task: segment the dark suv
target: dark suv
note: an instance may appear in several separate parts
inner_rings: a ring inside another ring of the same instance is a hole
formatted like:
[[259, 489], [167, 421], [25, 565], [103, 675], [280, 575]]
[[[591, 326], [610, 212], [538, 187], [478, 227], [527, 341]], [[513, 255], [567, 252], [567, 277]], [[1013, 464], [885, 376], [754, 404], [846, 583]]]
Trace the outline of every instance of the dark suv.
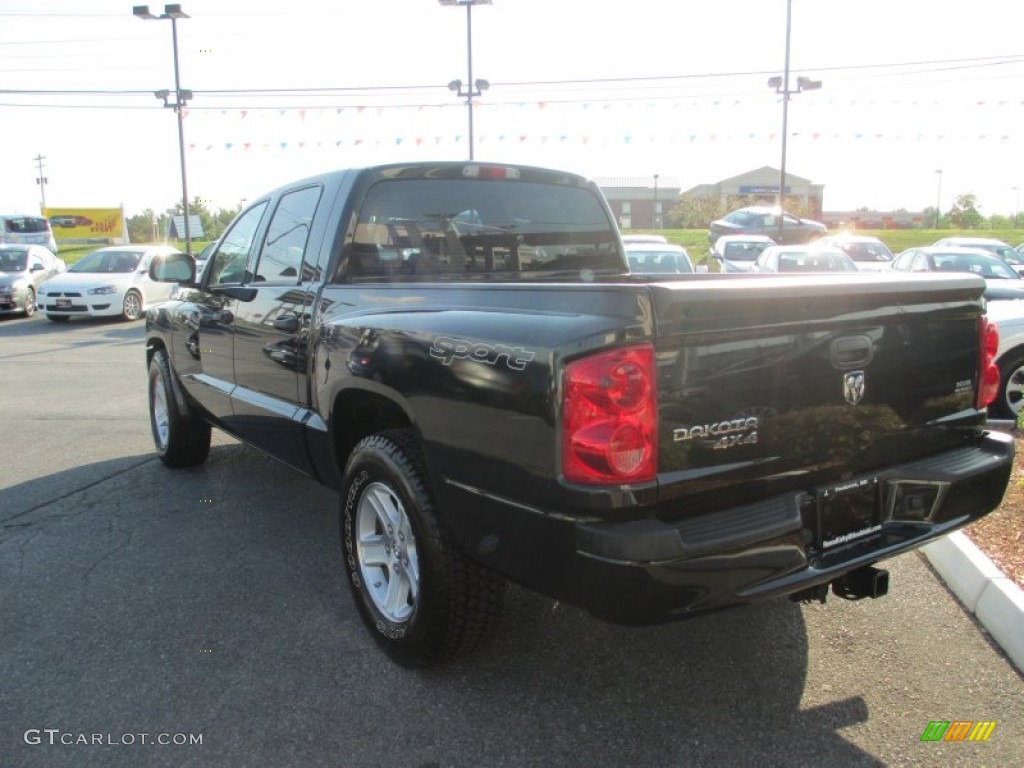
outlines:
[[[827, 227], [819, 222], [800, 218], [785, 212], [780, 213], [777, 208], [766, 206], [756, 206], [739, 209], [730, 213], [723, 218], [712, 222], [709, 227], [708, 239], [712, 246], [721, 235], [757, 234], [769, 236], [779, 244], [789, 244], [806, 243], [826, 235]], [[782, 218], [782, 230], [780, 235], [780, 214]]]

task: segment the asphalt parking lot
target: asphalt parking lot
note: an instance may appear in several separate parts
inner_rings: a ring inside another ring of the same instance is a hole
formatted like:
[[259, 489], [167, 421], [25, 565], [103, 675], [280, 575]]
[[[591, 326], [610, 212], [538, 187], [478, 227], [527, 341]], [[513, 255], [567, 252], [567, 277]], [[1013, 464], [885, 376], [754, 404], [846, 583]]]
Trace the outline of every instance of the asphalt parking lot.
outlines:
[[[0, 481], [0, 766], [426, 766], [1014, 765], [1024, 753], [1024, 681], [915, 552], [890, 562], [892, 593], [881, 600], [801, 606], [779, 601], [644, 630], [603, 625], [581, 612], [513, 587], [498, 639], [483, 651], [455, 665], [430, 672], [408, 672], [389, 663], [362, 628], [339, 568], [336, 495], [232, 440], [217, 434], [208, 464], [189, 471], [167, 471], [152, 454], [146, 406], [142, 323], [74, 321], [60, 326], [40, 318], [0, 318], [0, 428], [4, 437]], [[988, 741], [930, 743], [920, 737], [933, 720], [996, 722]]]

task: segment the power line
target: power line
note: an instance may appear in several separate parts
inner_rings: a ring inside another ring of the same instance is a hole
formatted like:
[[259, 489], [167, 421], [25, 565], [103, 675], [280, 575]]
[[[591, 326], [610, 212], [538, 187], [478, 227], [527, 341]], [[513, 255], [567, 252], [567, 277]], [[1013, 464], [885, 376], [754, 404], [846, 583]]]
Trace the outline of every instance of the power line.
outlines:
[[[608, 85], [619, 84], [634, 86], [645, 83], [663, 83], [667, 82], [758, 77], [774, 74], [775, 69], [642, 76], [523, 81], [493, 81], [490, 87], [524, 87]], [[897, 76], [912, 74], [922, 74], [1024, 63], [1024, 56], [1013, 55], [868, 64], [794, 68], [793, 71], [836, 72], [887, 69], [907, 67], [930, 67], [912, 72], [889, 72], [882, 75]], [[213, 95], [265, 95], [403, 91], [432, 90], [443, 86], [432, 83], [422, 84], [265, 88], [213, 89], [192, 89], [194, 94]], [[101, 95], [115, 93], [146, 93], [150, 91], [105, 89], [0, 89], [1, 94], [62, 95]]]

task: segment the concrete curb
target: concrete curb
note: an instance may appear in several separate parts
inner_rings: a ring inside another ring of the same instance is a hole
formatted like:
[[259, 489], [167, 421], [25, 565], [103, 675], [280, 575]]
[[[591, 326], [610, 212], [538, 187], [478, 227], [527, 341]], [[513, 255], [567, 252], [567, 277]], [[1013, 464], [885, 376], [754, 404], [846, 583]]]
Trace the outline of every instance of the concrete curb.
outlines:
[[1020, 671], [1024, 672], [1024, 591], [1002, 573], [988, 557], [960, 530], [924, 546], [921, 550], [955, 595], [986, 629]]

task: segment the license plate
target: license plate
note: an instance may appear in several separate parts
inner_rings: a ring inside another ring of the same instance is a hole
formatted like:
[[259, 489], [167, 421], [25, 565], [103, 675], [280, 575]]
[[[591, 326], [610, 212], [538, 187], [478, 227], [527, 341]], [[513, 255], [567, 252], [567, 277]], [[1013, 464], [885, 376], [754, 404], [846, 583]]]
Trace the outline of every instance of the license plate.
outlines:
[[871, 477], [819, 488], [816, 494], [817, 501], [818, 533], [817, 542], [823, 554], [827, 556], [875, 539], [882, 535], [880, 485], [878, 478]]
[[55, 305], [58, 308], [71, 308], [71, 300], [64, 298], [57, 298]]

